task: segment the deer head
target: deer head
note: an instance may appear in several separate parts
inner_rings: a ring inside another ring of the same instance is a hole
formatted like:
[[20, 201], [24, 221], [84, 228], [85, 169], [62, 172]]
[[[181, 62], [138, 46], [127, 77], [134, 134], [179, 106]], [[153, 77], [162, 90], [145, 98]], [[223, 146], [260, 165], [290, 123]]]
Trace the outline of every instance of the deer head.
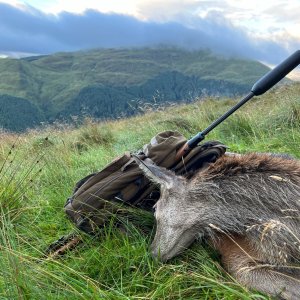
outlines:
[[163, 168], [153, 165], [146, 164], [140, 161], [139, 164], [145, 175], [154, 183], [159, 185], [161, 197], [154, 206], [155, 211], [154, 215], [156, 220], [156, 233], [151, 246], [151, 251], [153, 256], [165, 261], [175, 256], [186, 249], [195, 239], [196, 235], [193, 228], [194, 222], [192, 215], [189, 215], [189, 204], [187, 200], [189, 185], [186, 179], [176, 175], [172, 172]]

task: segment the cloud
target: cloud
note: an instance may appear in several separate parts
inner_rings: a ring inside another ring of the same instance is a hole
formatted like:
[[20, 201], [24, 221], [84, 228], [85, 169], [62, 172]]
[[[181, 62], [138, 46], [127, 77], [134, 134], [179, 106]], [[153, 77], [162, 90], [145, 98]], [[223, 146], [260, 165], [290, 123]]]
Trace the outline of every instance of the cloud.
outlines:
[[[1, 17], [0, 22], [0, 53], [19, 52], [42, 54], [64, 51], [72, 51], [95, 48], [134, 47], [165, 45], [181, 47], [192, 50], [204, 48], [209, 48], [218, 53], [231, 56], [236, 56], [257, 59], [269, 63], [277, 64], [289, 54], [286, 48], [273, 41], [252, 38], [245, 30], [232, 25], [230, 21], [217, 11], [212, 10], [203, 17], [192, 15], [189, 19], [188, 27], [174, 20], [165, 22], [142, 21], [127, 15], [102, 13], [94, 10], [87, 10], [83, 13], [77, 14], [66, 12], [62, 12], [56, 15], [48, 14], [29, 6], [15, 7], [0, 2]], [[194, 8], [191, 0], [189, 9]], [[300, 47], [296, 42], [292, 47]], [[183, 13], [180, 18], [187, 17]]]
[[173, 21], [179, 21], [187, 16], [192, 16], [197, 14], [199, 7], [203, 7], [202, 1], [196, 0], [163, 0], [165, 1], [157, 0], [148, 0], [137, 3], [137, 13], [139, 17], [148, 20], [152, 20], [160, 22]]
[[299, 10], [300, 12], [300, 5], [299, 1], [292, 3], [290, 2], [292, 1], [281, 1], [281, 2], [268, 8], [264, 10], [264, 13], [269, 15], [273, 18], [278, 22], [294, 22], [299, 23], [300, 19]]

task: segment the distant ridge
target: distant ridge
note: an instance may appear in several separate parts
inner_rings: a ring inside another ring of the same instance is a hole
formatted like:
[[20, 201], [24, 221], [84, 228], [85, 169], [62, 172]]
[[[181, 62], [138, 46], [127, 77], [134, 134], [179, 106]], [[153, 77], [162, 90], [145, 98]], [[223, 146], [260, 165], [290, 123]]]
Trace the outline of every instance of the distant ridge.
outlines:
[[[12, 59], [6, 58], [0, 59], [0, 94], [2, 98], [3, 108], [0, 113], [0, 126], [12, 130], [20, 130], [34, 126], [41, 121], [51, 122], [58, 118], [68, 118], [72, 115], [89, 115], [96, 118], [113, 118], [133, 115], [139, 111], [138, 107], [144, 103], [153, 103], [160, 104], [172, 102], [190, 102], [199, 97], [210, 95], [230, 96], [247, 92], [254, 82], [270, 69], [259, 62], [232, 58], [226, 58], [215, 55], [208, 51], [187, 51], [175, 48], [144, 48], [142, 49], [99, 49], [82, 52], [66, 53], [28, 57], [20, 59]], [[6, 107], [9, 100], [8, 96], [16, 97], [20, 110], [16, 111], [14, 116], [8, 113], [10, 108]], [[31, 105], [30, 117], [25, 116], [21, 107]], [[18, 126], [12, 126], [14, 118], [18, 119]]]

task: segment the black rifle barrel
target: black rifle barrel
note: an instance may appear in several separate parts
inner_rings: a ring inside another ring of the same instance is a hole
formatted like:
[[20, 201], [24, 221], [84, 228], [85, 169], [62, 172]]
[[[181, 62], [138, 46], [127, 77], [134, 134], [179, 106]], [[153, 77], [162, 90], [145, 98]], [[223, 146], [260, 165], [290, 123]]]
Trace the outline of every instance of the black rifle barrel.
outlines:
[[[205, 138], [205, 135], [215, 128], [218, 125], [226, 119], [239, 108], [252, 98], [254, 96], [261, 95], [267, 91], [287, 75], [291, 71], [295, 68], [300, 64], [300, 50], [298, 50], [291, 55], [281, 63], [258, 80], [253, 86], [250, 93], [228, 111], [216, 120], [204, 130], [198, 133], [187, 142], [187, 147], [190, 149], [195, 147], [200, 142]], [[184, 150], [187, 151], [188, 149]]]
[[291, 71], [295, 68], [300, 64], [300, 50], [298, 50], [295, 52], [277, 66], [273, 69], [271, 70], [261, 78], [254, 84], [251, 90], [254, 94], [256, 96], [261, 95], [267, 91], [282, 79]]

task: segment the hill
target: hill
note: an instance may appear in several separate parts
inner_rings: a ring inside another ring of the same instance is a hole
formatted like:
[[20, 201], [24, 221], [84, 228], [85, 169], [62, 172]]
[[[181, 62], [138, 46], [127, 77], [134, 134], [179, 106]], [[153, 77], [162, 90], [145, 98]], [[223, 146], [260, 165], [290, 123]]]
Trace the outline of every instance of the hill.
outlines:
[[[197, 51], [191, 52], [174, 48], [145, 48], [143, 49], [119, 49], [93, 50], [85, 52], [59, 53], [53, 55], [29, 57], [21, 59], [0, 59], [0, 71], [2, 75], [0, 81], [0, 95], [17, 97], [29, 101], [35, 108], [36, 113], [32, 112], [33, 119], [51, 122], [57, 119], [68, 118], [72, 115], [89, 115], [96, 118], [107, 119], [133, 115], [139, 112], [144, 103], [157, 104], [176, 102], [190, 102], [199, 97], [210, 95], [228, 96], [245, 93], [259, 77], [268, 71], [267, 67], [258, 62], [217, 56], [208, 51]], [[23, 119], [23, 115], [16, 112], [15, 117], [20, 123]], [[1, 120], [9, 118], [3, 110]], [[10, 129], [15, 129], [2, 122], [0, 125]], [[29, 127], [28, 122], [24, 120], [23, 128]], [[24, 101], [18, 104], [22, 107]]]
[[0, 123], [2, 127], [7, 128], [14, 131], [21, 131], [25, 128], [29, 128], [37, 126], [44, 120], [42, 113], [38, 110], [36, 106], [26, 99], [11, 96], [7, 95], [0, 95]]
[[[81, 233], [85, 243], [59, 260], [44, 259], [44, 251], [51, 242], [74, 230], [63, 211], [64, 203], [72, 192], [75, 182], [88, 174], [100, 169], [117, 156], [129, 150], [138, 150], [161, 130], [178, 130], [188, 137], [205, 128], [214, 120], [236, 103], [236, 99], [225, 98], [221, 101], [214, 99], [169, 108], [126, 119], [101, 123], [86, 119], [85, 124], [79, 127], [62, 124], [56, 124], [41, 130], [33, 130], [21, 135], [1, 133], [0, 156], [0, 174], [1, 178], [0, 195], [0, 267], [0, 299], [47, 299], [51, 300], [74, 299], [116, 300], [135, 299], [229, 299], [233, 300], [270, 299], [268, 297], [246, 289], [233, 280], [222, 268], [219, 257], [206, 245], [198, 242], [178, 257], [165, 264], [160, 263], [152, 259], [149, 253], [149, 245], [153, 237], [153, 217], [147, 214], [140, 215], [136, 212], [137, 218], [135, 224], [123, 220], [127, 234], [118, 230], [113, 222], [103, 230], [99, 236], [87, 236]], [[253, 99], [208, 135], [206, 140], [218, 140], [224, 143], [234, 152], [243, 153], [251, 151], [285, 153], [300, 158], [300, 83], [274, 89], [261, 96]]]

